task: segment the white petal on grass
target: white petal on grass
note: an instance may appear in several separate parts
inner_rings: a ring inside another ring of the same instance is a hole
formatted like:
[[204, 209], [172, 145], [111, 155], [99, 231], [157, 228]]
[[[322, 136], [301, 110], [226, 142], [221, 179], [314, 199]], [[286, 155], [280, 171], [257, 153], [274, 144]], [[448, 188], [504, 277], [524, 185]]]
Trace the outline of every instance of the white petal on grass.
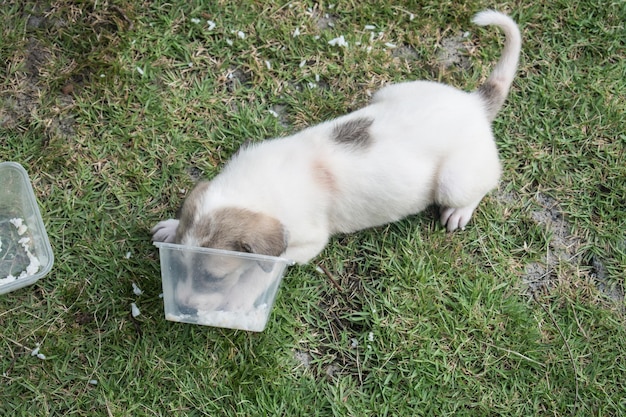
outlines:
[[208, 30], [211, 31], [216, 28], [216, 23], [214, 21], [208, 20], [207, 19]]
[[141, 67], [137, 66], [136, 69], [139, 74], [143, 76], [145, 72], [144, 71]]
[[396, 44], [390, 43], [392, 42], [388, 42], [384, 44], [387, 48], [391, 48], [392, 49], [397, 47]]
[[138, 317], [141, 314], [139, 309], [135, 303], [131, 303], [131, 313], [134, 318]]
[[196, 18], [191, 18], [190, 21], [194, 24], [198, 24], [202, 21], [200, 19]]
[[376, 26], [374, 25], [365, 25], [364, 28], [364, 30], [367, 30], [372, 31], [376, 29]]
[[297, 27], [292, 34], [293, 37], [296, 37], [300, 35], [300, 31], [298, 27]]
[[238, 30], [237, 35], [240, 39], [245, 39], [246, 36], [244, 32], [243, 31], [239, 31]]
[[328, 44], [332, 46], [347, 47], [349, 46], [348, 42], [345, 39], [343, 35], [340, 36], [329, 41]]
[[132, 285], [133, 291], [134, 294], [138, 296], [143, 294], [143, 292], [133, 281]]
[[31, 356], [35, 356], [40, 359], [43, 360], [47, 359], [46, 358], [46, 356], [42, 353], [40, 353], [40, 345], [41, 344], [37, 343], [35, 349], [34, 348], [31, 352]]

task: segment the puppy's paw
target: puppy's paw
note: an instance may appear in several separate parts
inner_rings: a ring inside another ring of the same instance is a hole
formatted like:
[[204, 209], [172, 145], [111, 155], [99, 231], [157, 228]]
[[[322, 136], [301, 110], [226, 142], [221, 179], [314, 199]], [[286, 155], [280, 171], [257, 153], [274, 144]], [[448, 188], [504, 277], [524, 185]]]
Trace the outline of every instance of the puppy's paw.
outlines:
[[179, 223], [179, 219], [169, 219], [160, 222], [155, 225], [151, 230], [152, 236], [152, 241], [157, 242], [173, 243], [175, 241], [176, 231]]
[[454, 231], [459, 228], [463, 230], [470, 220], [474, 210], [475, 206], [469, 206], [471, 207], [455, 208], [448, 207], [446, 208], [442, 208], [440, 220], [442, 225], [450, 232]]

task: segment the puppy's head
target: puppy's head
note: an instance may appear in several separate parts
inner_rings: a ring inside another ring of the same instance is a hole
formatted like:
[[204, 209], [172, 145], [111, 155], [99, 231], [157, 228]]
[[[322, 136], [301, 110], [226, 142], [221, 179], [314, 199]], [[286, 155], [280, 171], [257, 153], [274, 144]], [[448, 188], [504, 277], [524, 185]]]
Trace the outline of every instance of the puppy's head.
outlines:
[[[207, 182], [201, 182], [194, 188], [185, 201], [180, 212], [179, 224], [176, 233], [176, 243], [186, 245], [272, 256], [279, 256], [287, 249], [287, 233], [280, 221], [268, 215], [244, 208], [227, 206], [212, 210], [206, 210], [210, 199], [211, 185]], [[178, 283], [190, 291], [182, 291], [189, 294], [205, 291], [217, 292], [225, 291], [234, 285], [242, 275], [252, 268], [259, 268], [268, 273], [274, 265], [270, 262], [252, 262], [238, 257], [210, 256], [184, 252], [182, 261], [190, 273]], [[184, 294], [178, 302], [185, 304]]]

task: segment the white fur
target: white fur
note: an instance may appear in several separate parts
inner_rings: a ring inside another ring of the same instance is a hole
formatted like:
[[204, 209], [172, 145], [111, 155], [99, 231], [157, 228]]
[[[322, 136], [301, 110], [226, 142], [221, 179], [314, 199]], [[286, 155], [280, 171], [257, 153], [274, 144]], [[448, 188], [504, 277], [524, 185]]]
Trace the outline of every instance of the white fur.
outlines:
[[[236, 154], [206, 190], [199, 209], [195, 214], [196, 219], [211, 215], [215, 210], [236, 207], [266, 214], [280, 221], [288, 233], [288, 244], [283, 256], [305, 264], [320, 252], [334, 233], [348, 233], [398, 220], [422, 210], [434, 202], [442, 208], [441, 222], [451, 231], [465, 227], [477, 205], [486, 193], [497, 185], [501, 170], [485, 101], [478, 92], [467, 93], [445, 85], [424, 81], [415, 81], [388, 86], [376, 93], [370, 105], [352, 113], [304, 130], [292, 136], [255, 143]], [[496, 70], [505, 95], [510, 85], [519, 53], [519, 33], [515, 24], [510, 18], [495, 12], [483, 12], [474, 19], [480, 24], [495, 24], [517, 34], [503, 56]], [[339, 143], [332, 139], [334, 127], [349, 121], [364, 118], [374, 120], [368, 130], [372, 142], [361, 147]], [[170, 219], [153, 228], [154, 240], [174, 240], [177, 221]], [[333, 183], [322, 183], [316, 170], [323, 166]], [[193, 245], [199, 242], [190, 235], [181, 243]]]

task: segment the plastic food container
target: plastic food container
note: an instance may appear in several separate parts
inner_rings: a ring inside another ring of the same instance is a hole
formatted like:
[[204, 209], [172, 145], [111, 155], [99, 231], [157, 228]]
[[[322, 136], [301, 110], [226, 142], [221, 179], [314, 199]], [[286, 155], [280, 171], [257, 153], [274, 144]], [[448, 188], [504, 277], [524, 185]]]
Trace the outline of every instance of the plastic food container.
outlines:
[[32, 284], [47, 274], [53, 266], [53, 254], [36, 199], [27, 172], [20, 164], [13, 162], [1, 162], [0, 167], [0, 295]]
[[279, 286], [287, 266], [292, 265], [292, 261], [284, 258], [204, 248], [192, 247], [168, 243], [154, 242], [159, 249], [165, 314], [166, 320], [211, 326], [260, 332], [265, 329]]

